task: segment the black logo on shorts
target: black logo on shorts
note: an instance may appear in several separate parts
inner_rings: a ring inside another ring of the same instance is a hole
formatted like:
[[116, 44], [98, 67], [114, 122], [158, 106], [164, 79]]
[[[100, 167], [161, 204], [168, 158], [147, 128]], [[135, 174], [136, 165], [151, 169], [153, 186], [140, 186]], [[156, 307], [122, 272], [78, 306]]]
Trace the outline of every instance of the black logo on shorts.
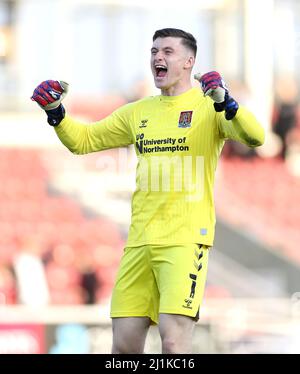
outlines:
[[197, 275], [193, 274], [189, 274], [189, 277], [192, 281], [190, 292], [190, 293], [189, 297], [184, 300], [185, 305], [181, 305], [185, 308], [192, 309], [191, 305], [192, 303], [192, 299], [194, 298], [195, 294], [196, 285]]
[[195, 290], [196, 286], [197, 275], [193, 274], [189, 274], [190, 279], [192, 279], [191, 289], [190, 292], [190, 296], [188, 297], [193, 298], [194, 298], [195, 294]]
[[184, 301], [185, 303], [186, 304], [181, 306], [188, 309], [192, 309], [191, 304], [192, 304], [192, 300], [190, 299], [186, 299]]

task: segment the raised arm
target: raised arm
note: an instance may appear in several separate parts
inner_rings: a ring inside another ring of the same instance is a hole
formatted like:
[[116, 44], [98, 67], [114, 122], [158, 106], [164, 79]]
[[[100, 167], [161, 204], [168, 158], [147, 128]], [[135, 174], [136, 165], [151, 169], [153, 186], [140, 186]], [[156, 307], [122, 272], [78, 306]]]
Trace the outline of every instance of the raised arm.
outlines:
[[68, 89], [68, 85], [64, 82], [60, 81], [44, 81], [35, 90], [32, 97], [47, 114], [49, 124], [54, 127], [57, 135], [63, 144], [72, 152], [76, 154], [83, 154], [119, 147], [126, 146], [133, 143], [130, 127], [131, 103], [120, 108], [107, 117], [100, 121], [89, 124], [82, 123], [74, 119], [69, 116], [65, 115], [65, 110], [61, 103]]
[[216, 114], [216, 118], [217, 126], [220, 138], [227, 139], [232, 139], [252, 147], [261, 146], [264, 142], [264, 130], [252, 113], [245, 108], [238, 105], [238, 104], [229, 94], [229, 92], [222, 78], [218, 72], [213, 71], [202, 75], [196, 73], [195, 77], [200, 83], [205, 96], [210, 96], [214, 103], [213, 104]]
[[84, 124], [68, 116], [65, 117], [55, 129], [57, 135], [63, 144], [74, 154], [85, 154], [102, 150], [125, 146], [133, 143], [128, 122], [128, 114], [127, 105], [121, 108], [120, 108], [104, 119], [90, 124]]
[[220, 137], [226, 139], [231, 139], [242, 143], [250, 147], [254, 147], [262, 145], [264, 141], [265, 136], [263, 128], [252, 113], [245, 108], [240, 106], [232, 120], [226, 120], [224, 116], [220, 113], [217, 113], [217, 121]]

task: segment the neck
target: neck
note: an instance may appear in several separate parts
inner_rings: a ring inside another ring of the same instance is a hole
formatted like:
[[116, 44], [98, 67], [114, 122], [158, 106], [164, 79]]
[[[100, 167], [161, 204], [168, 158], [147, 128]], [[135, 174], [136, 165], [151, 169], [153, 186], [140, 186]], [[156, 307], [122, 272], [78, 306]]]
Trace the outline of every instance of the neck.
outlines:
[[185, 92], [192, 88], [192, 85], [190, 81], [182, 85], [174, 85], [168, 88], [162, 88], [161, 91], [161, 95], [166, 96], [177, 96], [184, 93]]

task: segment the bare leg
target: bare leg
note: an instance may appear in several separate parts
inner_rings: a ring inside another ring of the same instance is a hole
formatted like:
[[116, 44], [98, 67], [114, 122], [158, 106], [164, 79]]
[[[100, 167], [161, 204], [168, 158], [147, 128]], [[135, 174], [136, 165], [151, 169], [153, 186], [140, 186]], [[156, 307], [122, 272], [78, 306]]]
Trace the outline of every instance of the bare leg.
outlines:
[[192, 341], [193, 333], [195, 322], [192, 317], [185, 316], [181, 315], [171, 314], [160, 314], [159, 323], [159, 330], [162, 342], [162, 353], [177, 354], [185, 354], [192, 353]]
[[144, 351], [144, 347], [147, 334], [150, 324], [150, 319], [146, 317], [126, 317], [122, 318], [112, 318], [113, 334], [113, 339], [112, 354], [142, 354]]

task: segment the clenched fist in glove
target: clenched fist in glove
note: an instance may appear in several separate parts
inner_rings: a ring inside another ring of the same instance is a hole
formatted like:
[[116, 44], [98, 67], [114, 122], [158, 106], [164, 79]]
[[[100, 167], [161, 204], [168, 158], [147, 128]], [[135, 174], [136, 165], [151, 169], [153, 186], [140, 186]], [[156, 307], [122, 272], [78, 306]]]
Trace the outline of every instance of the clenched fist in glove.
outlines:
[[203, 92], [205, 96], [210, 96], [214, 103], [214, 107], [217, 112], [225, 111], [225, 119], [230, 120], [235, 116], [237, 111], [239, 107], [238, 103], [230, 96], [227, 88], [225, 83], [222, 78], [218, 72], [213, 71], [204, 74], [204, 75], [199, 74], [195, 74], [194, 78], [199, 81]]
[[31, 100], [36, 101], [40, 107], [46, 111], [48, 118], [48, 123], [53, 126], [57, 126], [65, 116], [65, 112], [64, 108], [61, 103], [61, 102], [66, 95], [68, 91], [68, 84], [62, 81], [46, 80], [39, 84], [34, 91]]

